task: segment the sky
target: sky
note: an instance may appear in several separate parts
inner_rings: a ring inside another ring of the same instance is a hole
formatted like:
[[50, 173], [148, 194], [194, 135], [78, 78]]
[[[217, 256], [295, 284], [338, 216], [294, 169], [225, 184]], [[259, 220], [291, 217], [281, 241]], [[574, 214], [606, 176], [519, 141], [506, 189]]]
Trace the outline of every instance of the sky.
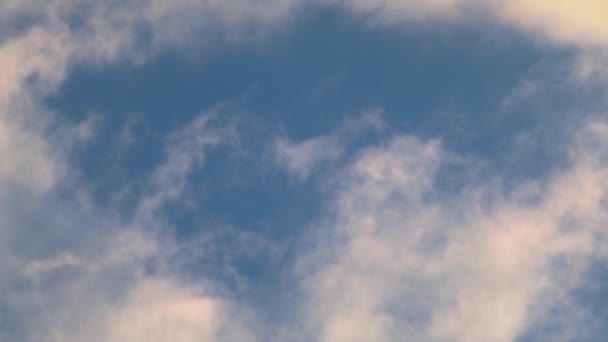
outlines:
[[608, 4], [603, 0], [556, 1], [540, 0], [229, 0], [47, 0], [0, 0], [0, 341], [49, 342], [172, 341], [385, 342], [392, 341], [467, 342], [605, 341], [608, 314], [608, 29]]

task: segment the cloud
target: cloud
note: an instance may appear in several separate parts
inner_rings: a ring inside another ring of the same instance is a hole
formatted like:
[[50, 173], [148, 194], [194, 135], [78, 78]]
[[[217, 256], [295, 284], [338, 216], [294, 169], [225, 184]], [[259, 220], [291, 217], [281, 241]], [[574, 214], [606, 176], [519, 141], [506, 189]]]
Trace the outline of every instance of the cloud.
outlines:
[[4, 340], [43, 341], [194, 341], [255, 340], [248, 327], [249, 315], [211, 282], [202, 278], [194, 284], [182, 280], [178, 268], [168, 262], [182, 251], [173, 237], [171, 224], [165, 217], [165, 206], [172, 201], [178, 201], [187, 187], [189, 175], [203, 165], [207, 151], [231, 136], [227, 129], [209, 127], [210, 116], [203, 115], [167, 138], [165, 162], [141, 182], [143, 192], [134, 194], [136, 211], [133, 215], [124, 216], [120, 203], [110, 203], [110, 207], [100, 207], [87, 191], [69, 157], [72, 149], [92, 136], [95, 124], [92, 120], [73, 127], [45, 108], [43, 98], [57, 89], [75, 63], [88, 66], [123, 61], [140, 64], [162, 49], [180, 46], [198, 38], [203, 30], [224, 31], [226, 40], [236, 39], [236, 32], [253, 32], [252, 27], [261, 27], [279, 19], [289, 6], [288, 2], [262, 4], [187, 1], [169, 2], [161, 1], [99, 2], [93, 3], [63, 0], [54, 0], [43, 4], [35, 1], [3, 1], [0, 5], [0, 22], [19, 24], [21, 28], [4, 30], [0, 38], [0, 160], [0, 294], [0, 338]]
[[0, 153], [2, 160], [0, 164], [0, 186], [8, 184], [19, 183], [28, 183], [33, 189], [40, 190], [44, 190], [50, 188], [55, 181], [56, 174], [58, 171], [56, 166], [49, 153], [49, 147], [46, 141], [39, 136], [24, 129], [18, 124], [5, 119], [0, 116]]
[[[203, 46], [211, 42], [210, 34], [232, 42], [256, 38], [249, 33], [261, 32], [274, 25], [287, 21], [304, 6], [304, 2], [296, 0], [268, 0], [252, 3], [248, 1], [229, 2], [180, 0], [169, 2], [158, 0], [129, 0], [117, 6], [110, 1], [90, 3], [78, 1], [55, 0], [43, 3], [28, 1], [18, 2], [12, 1], [2, 2], [4, 22], [13, 22], [25, 17], [23, 28], [0, 40], [0, 68], [4, 75], [0, 84], [0, 93], [3, 98], [15, 92], [27, 78], [36, 75], [37, 81], [51, 88], [64, 77], [66, 67], [72, 63], [104, 63], [122, 60], [141, 63], [163, 49]], [[509, 1], [447, 0], [421, 1], [401, 0], [379, 0], [353, 1], [334, 1], [334, 5], [349, 9], [375, 21], [390, 24], [401, 21], [429, 18], [436, 21], [469, 20], [484, 11], [501, 23], [530, 32], [535, 35], [555, 42], [569, 44], [584, 48], [605, 46], [608, 30], [602, 15], [608, 6], [601, 0], [587, 0], [568, 3], [542, 0], [527, 1], [523, 0]], [[208, 38], [201, 42], [200, 37]], [[322, 5], [313, 3], [307, 5]]]
[[[170, 264], [182, 247], [171, 236], [163, 208], [182, 197], [191, 173], [203, 167], [208, 150], [222, 144], [229, 130], [210, 126], [213, 117], [203, 115], [167, 139], [166, 160], [143, 183], [134, 216], [122, 216], [119, 204], [109, 208], [99, 207], [73, 173], [67, 157], [73, 142], [90, 135], [88, 125], [73, 130], [75, 137], [57, 137], [72, 128], [50, 129], [62, 121], [45, 109], [41, 98], [57, 89], [75, 63], [89, 67], [122, 62], [143, 63], [163, 50], [212, 44], [215, 36], [227, 41], [241, 41], [264, 33], [267, 28], [288, 20], [303, 2], [286, 0], [248, 1], [137, 0], [93, 2], [64, 0], [0, 2], [0, 214], [0, 339], [40, 341], [201, 341], [254, 341], [258, 335], [249, 310], [221, 290], [210, 278], [188, 283]], [[437, 141], [423, 141], [411, 136], [396, 136], [383, 145], [366, 149], [338, 175], [339, 183], [328, 197], [336, 199], [327, 207], [317, 248], [300, 258], [305, 297], [299, 298], [302, 317], [293, 325], [304, 328], [301, 339], [317, 338], [327, 341], [388, 341], [408, 338], [414, 340], [512, 341], [539, 322], [552, 319], [548, 308], [559, 302], [564, 317], [577, 318], [584, 309], [570, 299], [568, 291], [583, 285], [582, 273], [594, 259], [605, 257], [606, 193], [606, 125], [600, 121], [587, 124], [571, 146], [568, 167], [506, 191], [492, 182], [472, 182], [457, 193], [443, 193], [437, 184], [447, 154]], [[462, 21], [481, 10], [499, 22], [558, 44], [572, 45], [585, 50], [577, 75], [583, 80], [596, 79], [604, 59], [594, 48], [605, 48], [608, 29], [601, 13], [607, 13], [605, 2], [589, 0], [575, 2], [446, 0], [442, 1], [351, 1], [334, 2], [378, 22], [392, 24], [404, 20]], [[274, 144], [277, 162], [296, 178], [307, 178], [324, 163], [339, 161], [357, 129], [347, 129], [298, 143], [282, 137]], [[565, 336], [585, 336], [576, 319], [565, 319], [559, 326]], [[6, 24], [20, 22], [20, 28], [4, 29]]]
[[377, 0], [365, 1], [354, 0], [350, 1], [337, 1], [340, 5], [369, 17], [376, 23], [393, 24], [402, 21], [469, 22], [482, 13], [487, 14], [489, 18], [501, 25], [507, 25], [530, 33], [540, 38], [560, 44], [564, 44], [584, 48], [606, 47], [608, 39], [608, 26], [605, 19], [605, 14], [608, 10], [608, 4], [601, 0], [567, 1], [533, 0], [492, 0], [488, 1], [472, 0], [444, 0], [424, 1], [402, 0]]
[[[0, 3], [0, 22], [7, 23], [6, 34], [0, 35], [0, 100], [0, 149], [3, 161], [0, 165], [0, 182], [4, 179], [28, 178], [42, 187], [48, 187], [64, 172], [61, 158], [71, 146], [58, 146], [52, 150], [46, 147], [59, 143], [50, 137], [49, 127], [57, 127], [60, 120], [44, 108], [42, 98], [56, 90], [74, 65], [85, 65], [93, 67], [116, 62], [143, 63], [165, 49], [189, 46], [198, 49], [214, 40], [243, 41], [239, 37], [261, 32], [268, 26], [281, 22], [297, 3], [285, 0], [270, 0], [253, 3], [248, 1], [230, 2], [178, 0], [169, 2], [162, 0], [143, 0], [90, 2], [66, 0], [53, 0], [45, 2], [11, 0]], [[86, 125], [79, 131], [75, 128], [73, 133], [88, 134]], [[76, 141], [75, 136], [70, 142], [62, 141], [68, 145]], [[209, 38], [202, 42], [201, 37]]]
[[322, 136], [315, 137], [299, 143], [294, 143], [285, 138], [280, 138], [275, 141], [274, 148], [275, 157], [278, 164], [283, 166], [288, 172], [298, 179], [302, 180], [307, 178], [311, 173], [323, 163], [333, 161], [341, 157], [343, 148], [333, 136]]
[[[166, 160], [155, 168], [141, 184], [143, 191], [135, 195], [136, 209], [132, 216], [121, 213], [119, 204], [104, 208], [97, 205], [77, 179], [57, 179], [53, 187], [40, 188], [27, 177], [38, 177], [22, 172], [24, 181], [4, 186], [0, 201], [0, 234], [2, 241], [0, 248], [0, 290], [0, 338], [10, 340], [39, 341], [174, 341], [193, 341], [256, 340], [250, 326], [255, 319], [212, 280], [207, 280], [203, 274], [196, 282], [184, 280], [176, 260], [185, 264], [183, 248], [174, 237], [171, 223], [166, 218], [166, 205], [181, 198], [187, 186], [189, 175], [202, 167], [208, 151], [230, 139], [229, 130], [211, 123], [213, 117], [208, 113], [203, 113], [189, 124], [166, 138]], [[203, 257], [199, 255], [197, 262], [204, 262]], [[39, 189], [34, 194], [28, 189]]]
[[384, 123], [380, 113], [377, 111], [370, 111], [356, 118], [345, 120], [339, 128], [328, 134], [313, 137], [300, 142], [294, 142], [286, 137], [280, 137], [276, 138], [273, 144], [271, 152], [275, 160], [276, 164], [297, 180], [302, 181], [306, 179], [323, 166], [329, 164], [339, 161], [347, 151], [347, 146], [360, 136], [370, 131], [374, 132], [382, 130]]
[[[162, 257], [163, 252], [148, 241], [142, 250], [137, 248], [145, 237], [131, 232], [130, 236], [120, 236], [124, 241], [113, 241], [106, 253], [99, 256], [104, 262], [89, 261], [74, 270], [77, 276], [65, 277], [60, 284], [44, 289], [48, 294], [31, 303], [37, 311], [29, 313], [27, 327], [27, 340], [38, 341], [114, 341], [119, 340], [128, 342], [151, 341], [191, 341], [256, 340], [244, 323], [245, 315], [227, 299], [216, 294], [212, 284], [200, 281], [195, 284], [182, 282], [176, 276], [165, 274], [146, 274], [143, 268], [150, 259]], [[120, 247], [123, 242], [128, 252]], [[39, 276], [38, 281], [45, 279]], [[21, 308], [26, 307], [20, 302]]]
[[[603, 198], [608, 194], [605, 123], [593, 122], [583, 128], [571, 146], [569, 166], [547, 177], [520, 184], [512, 189], [497, 188], [496, 182], [472, 182], [456, 193], [443, 193], [436, 186], [440, 170], [449, 160], [438, 143], [399, 135], [382, 146], [367, 149], [343, 171], [327, 216], [323, 217], [316, 248], [301, 260], [301, 276], [307, 295], [303, 321], [312, 322], [307, 333], [322, 341], [393, 341], [398, 340], [513, 341], [534, 327], [535, 322], [553, 319], [551, 303], [571, 303], [560, 307], [561, 315], [574, 319], [583, 308], [567, 298], [572, 289], [585, 286], [583, 272], [592, 262], [606, 258], [606, 233], [603, 229], [608, 222], [608, 211]], [[566, 318], [558, 328], [561, 333], [581, 338], [587, 333]]]
[[66, 252], [50, 259], [41, 261], [34, 261], [27, 265], [25, 272], [27, 274], [30, 276], [34, 276], [41, 273], [50, 272], [54, 271], [60, 268], [67, 267], [79, 266], [81, 263], [79, 259], [75, 257], [72, 253]]
[[600, 0], [588, 0], [572, 2], [562, 1], [536, 0], [531, 1], [521, 0], [514, 1], [501, 1], [496, 4], [494, 9], [499, 17], [507, 23], [524, 29], [554, 41], [566, 43], [584, 47], [601, 47], [605, 48], [608, 41], [608, 24], [605, 19], [605, 13], [608, 13], [608, 3]]
[[104, 323], [103, 330], [107, 336], [101, 339], [91, 335], [88, 340], [121, 341], [164, 341], [177, 340], [187, 342], [217, 340], [217, 336], [223, 308], [223, 303], [215, 298], [195, 293], [190, 288], [184, 288], [165, 280], [156, 280], [152, 279], [141, 283], [131, 290], [126, 302], [115, 309]]
[[434, 0], [421, 2], [413, 0], [374, 0], [370, 1], [360, 0], [337, 0], [336, 3], [346, 8], [370, 17], [376, 23], [385, 23], [394, 24], [404, 20], [413, 20], [417, 21], [424, 20], [439, 20], [454, 19], [462, 15], [462, 5], [469, 0]]
[[[304, 2], [296, 0], [268, 0], [252, 3], [248, 1], [229, 2], [180, 0], [169, 2], [158, 0], [132, 0], [116, 5], [111, 1], [90, 3], [80, 1], [55, 0], [43, 3], [28, 1], [3, 1], [2, 14], [5, 22], [14, 22], [24, 18], [22, 27], [0, 41], [0, 68], [4, 75], [0, 84], [0, 101], [4, 101], [20, 87], [26, 79], [36, 76], [36, 83], [50, 89], [63, 79], [67, 67], [72, 63], [103, 63], [119, 61], [143, 62], [165, 48], [202, 47], [213, 40], [209, 36], [222, 37], [227, 41], [245, 41], [252, 38], [251, 32], [261, 32], [274, 25], [287, 21], [304, 6]], [[401, 21], [429, 18], [437, 21], [468, 20], [484, 11], [501, 23], [530, 32], [538, 37], [583, 48], [606, 47], [608, 28], [603, 17], [607, 6], [602, 0], [587, 0], [567, 3], [542, 0], [527, 1], [523, 0], [509, 1], [447, 0], [421, 1], [401, 0], [378, 0], [364, 1], [352, 0], [329, 3], [360, 13], [374, 21], [390, 24]], [[200, 37], [208, 38], [201, 42]], [[322, 5], [313, 3], [307, 5]]]
[[149, 217], [157, 219], [155, 213], [162, 209], [164, 205], [172, 201], [178, 200], [185, 190], [188, 183], [188, 177], [195, 170], [203, 166], [207, 152], [211, 149], [221, 144], [226, 143], [232, 134], [228, 128], [218, 128], [214, 129], [209, 127], [214, 113], [208, 112], [200, 115], [187, 126], [175, 132], [168, 137], [166, 159], [164, 163], [154, 170], [147, 183], [146, 197], [142, 199], [136, 210], [136, 219], [144, 221]]

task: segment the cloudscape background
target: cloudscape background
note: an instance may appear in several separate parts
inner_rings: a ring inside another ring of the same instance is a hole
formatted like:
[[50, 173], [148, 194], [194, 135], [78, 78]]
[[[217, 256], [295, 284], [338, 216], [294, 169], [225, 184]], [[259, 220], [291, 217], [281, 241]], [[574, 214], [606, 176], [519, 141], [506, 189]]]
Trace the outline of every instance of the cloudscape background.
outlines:
[[263, 0], [259, 1], [169, 0], [0, 0], [0, 341], [187, 341], [347, 341], [604, 341], [608, 330], [608, 96], [608, 4], [602, 0], [557, 1], [541, 0]]

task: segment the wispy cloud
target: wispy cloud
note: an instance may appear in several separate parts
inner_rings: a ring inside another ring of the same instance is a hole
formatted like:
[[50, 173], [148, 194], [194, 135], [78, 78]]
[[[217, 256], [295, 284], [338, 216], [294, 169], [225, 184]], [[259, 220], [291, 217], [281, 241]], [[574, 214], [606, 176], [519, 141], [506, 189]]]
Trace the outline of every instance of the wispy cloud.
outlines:
[[294, 143], [285, 138], [280, 138], [275, 141], [274, 148], [277, 163], [285, 168], [291, 174], [298, 179], [302, 180], [307, 178], [310, 174], [324, 162], [330, 162], [340, 158], [344, 148], [340, 145], [334, 136], [321, 136], [312, 138], [300, 143]]
[[294, 142], [284, 136], [276, 138], [273, 144], [271, 152], [278, 166], [282, 168], [297, 180], [302, 181], [306, 179], [325, 164], [329, 164], [341, 160], [347, 151], [347, 148], [358, 136], [368, 132], [377, 132], [383, 128], [384, 123], [380, 113], [376, 111], [370, 111], [354, 119], [348, 119], [336, 130], [325, 135], [313, 137], [300, 142]]
[[[583, 129], [573, 145], [568, 167], [548, 177], [510, 189], [497, 189], [494, 182], [470, 184], [460, 193], [437, 193], [435, 186], [437, 172], [445, 161], [442, 150], [436, 142], [424, 142], [411, 137], [396, 137], [383, 146], [368, 149], [342, 173], [342, 182], [334, 194], [333, 212], [323, 219], [318, 244], [303, 264], [303, 281], [310, 298], [304, 320], [313, 324], [309, 333], [324, 341], [390, 341], [401, 340], [513, 341], [533, 327], [535, 321], [552, 320], [551, 303], [566, 302], [570, 291], [586, 282], [581, 272], [594, 261], [606, 257], [606, 223], [608, 211], [603, 200], [607, 192], [604, 123], [592, 123]], [[564, 335], [583, 338], [586, 332], [575, 324], [568, 324], [566, 319], [559, 328]], [[574, 315], [580, 307], [563, 306], [560, 310], [564, 316]]]
[[[202, 167], [207, 152], [231, 136], [221, 127], [209, 127], [212, 116], [203, 113], [187, 126], [167, 137], [166, 161], [158, 166], [143, 183], [144, 192], [136, 199], [138, 204], [134, 214], [126, 217], [115, 207], [101, 208], [82, 189], [77, 180], [56, 184], [51, 188], [45, 187], [33, 196], [26, 191], [30, 188], [40, 188], [34, 183], [24, 181], [11, 187], [4, 185], [0, 203], [2, 241], [0, 270], [2, 294], [0, 298], [2, 321], [20, 322], [15, 326], [2, 326], [0, 337], [11, 340], [44, 341], [147, 341], [151, 339], [189, 341], [256, 340], [249, 327], [249, 314], [218, 291], [213, 280], [206, 281], [204, 275], [195, 283], [185, 281], [170, 261], [185, 256], [173, 237], [171, 225], [165, 218], [165, 205], [178, 200], [185, 190], [189, 175]], [[66, 191], [76, 192], [66, 198], [60, 195]]]

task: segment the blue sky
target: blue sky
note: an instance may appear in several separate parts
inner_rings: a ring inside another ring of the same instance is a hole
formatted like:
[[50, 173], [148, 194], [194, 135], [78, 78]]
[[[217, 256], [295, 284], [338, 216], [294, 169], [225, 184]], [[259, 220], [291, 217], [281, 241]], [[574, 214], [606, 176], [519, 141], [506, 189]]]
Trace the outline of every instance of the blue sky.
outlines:
[[122, 3], [55, 0], [43, 3], [7, 0], [0, 3], [0, 194], [0, 339], [20, 341], [542, 341], [603, 341], [604, 331], [608, 238], [606, 108], [608, 28], [598, 13], [608, 13], [608, 7], [598, 0], [554, 4], [546, 1], [436, 1], [388, 0], [349, 1], [283, 0], [249, 1], [129, 0]]

